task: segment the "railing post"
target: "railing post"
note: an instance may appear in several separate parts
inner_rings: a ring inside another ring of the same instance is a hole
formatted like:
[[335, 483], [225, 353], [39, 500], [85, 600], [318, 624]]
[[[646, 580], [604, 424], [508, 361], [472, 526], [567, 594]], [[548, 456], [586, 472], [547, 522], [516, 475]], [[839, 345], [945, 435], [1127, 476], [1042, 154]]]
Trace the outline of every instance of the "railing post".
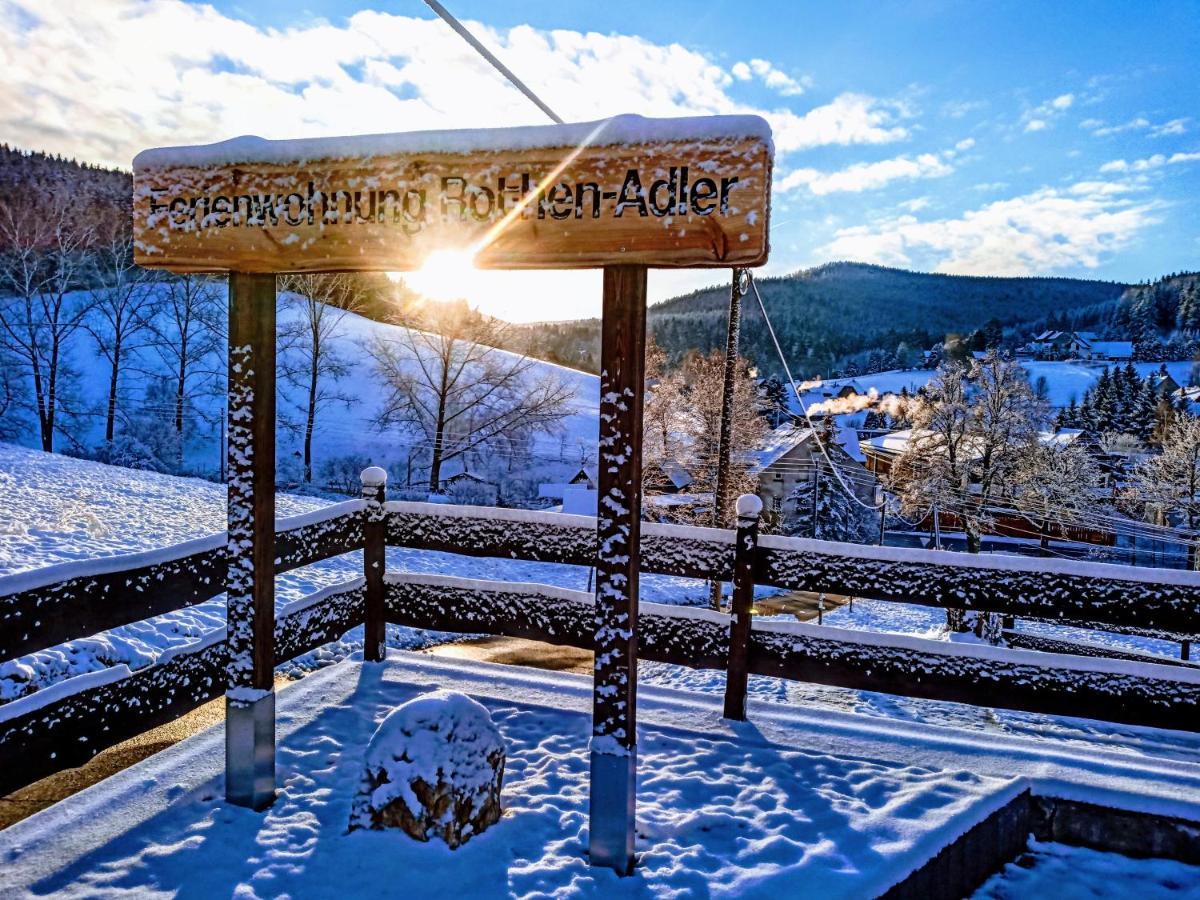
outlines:
[[593, 733], [590, 749], [589, 857], [592, 865], [610, 867], [623, 876], [631, 873], [634, 862], [637, 750], [636, 736], [637, 622], [640, 554], [641, 486], [647, 271], [644, 266], [609, 266], [604, 269], [599, 417], [596, 585], [594, 646]]
[[386, 520], [385, 509], [387, 474], [384, 469], [372, 466], [361, 472], [362, 497], [366, 504], [363, 529], [364, 533], [365, 620], [364, 625], [364, 657], [365, 661], [380, 662], [386, 658], [386, 627], [384, 578], [386, 562]]
[[275, 519], [276, 275], [232, 272], [229, 277], [228, 386], [227, 622], [228, 670], [226, 701], [226, 797], [229, 803], [262, 811], [275, 800], [274, 600]]
[[759, 521], [762, 509], [762, 500], [755, 495], [745, 494], [739, 497], [736, 504], [737, 522], [732, 594], [732, 604], [726, 689], [724, 707], [724, 718], [745, 721], [746, 715], [748, 650], [754, 589], [753, 564], [757, 545]]

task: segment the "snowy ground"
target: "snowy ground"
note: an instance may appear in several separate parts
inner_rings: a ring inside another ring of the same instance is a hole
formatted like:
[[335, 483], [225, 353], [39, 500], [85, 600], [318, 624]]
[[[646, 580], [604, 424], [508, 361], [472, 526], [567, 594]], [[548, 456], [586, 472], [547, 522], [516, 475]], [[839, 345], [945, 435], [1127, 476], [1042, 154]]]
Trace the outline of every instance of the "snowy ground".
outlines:
[[[857, 716], [752, 704], [750, 724], [721, 720], [719, 700], [648, 687], [639, 696], [638, 872], [625, 880], [585, 865], [590, 682], [586, 677], [400, 654], [381, 667], [345, 661], [282, 690], [279, 702], [279, 799], [264, 815], [229, 807], [221, 800], [221, 729], [206, 732], [0, 833], [0, 895], [147, 896], [343, 897], [349, 894], [410, 896], [875, 897], [1030, 782], [1035, 789], [1083, 798], [1117, 800], [1149, 811], [1200, 816], [1200, 767], [1086, 751], [1056, 752], [1013, 737], [978, 738], [947, 728], [875, 723]], [[389, 709], [433, 687], [463, 691], [483, 703], [495, 718], [509, 750], [501, 822], [453, 853], [439, 843], [419, 844], [397, 834], [346, 830], [369, 736]], [[1176, 867], [1191, 880], [1200, 870]]]
[[[136, 471], [0, 444], [0, 577], [65, 562], [156, 549], [225, 530], [225, 487], [211, 482]], [[219, 599], [9, 661], [0, 661], [0, 704], [76, 675], [120, 664], [135, 668], [151, 664], [164, 650], [192, 643], [205, 633], [225, 626], [224, 598]], [[584, 567], [505, 560], [470, 559], [449, 554], [395, 549], [388, 552], [388, 569], [535, 582], [582, 590], [587, 588], [588, 570]], [[276, 577], [278, 606], [363, 574], [361, 554], [353, 552]], [[666, 603], [702, 603], [707, 595], [703, 582], [687, 579], [648, 575], [642, 577], [643, 598]], [[294, 673], [338, 660], [361, 645], [361, 628], [339, 641], [300, 658], [285, 669]], [[389, 626], [389, 646], [412, 648], [443, 640], [445, 636]], [[316, 498], [279, 495], [276, 510], [281, 517], [318, 509], [327, 502]]]

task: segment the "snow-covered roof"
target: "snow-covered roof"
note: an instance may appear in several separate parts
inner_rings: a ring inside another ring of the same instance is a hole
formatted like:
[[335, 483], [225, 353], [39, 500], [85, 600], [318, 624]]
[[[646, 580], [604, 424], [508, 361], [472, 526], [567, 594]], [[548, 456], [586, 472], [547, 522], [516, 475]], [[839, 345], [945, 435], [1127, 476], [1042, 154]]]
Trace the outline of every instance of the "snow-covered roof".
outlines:
[[437, 153], [460, 154], [491, 151], [696, 141], [753, 138], [772, 144], [770, 125], [759, 116], [745, 115], [651, 118], [636, 115], [618, 115], [607, 119], [578, 123], [497, 128], [434, 130], [336, 137], [269, 140], [255, 136], [243, 136], [212, 144], [142, 150], [134, 159], [135, 169], [243, 164], [287, 164], [319, 159], [357, 158], [414, 153]]
[[912, 436], [911, 428], [882, 434], [858, 443], [865, 451], [869, 450], [887, 455], [898, 455], [904, 452]]
[[[904, 429], [881, 435], [859, 442], [861, 447], [879, 454], [897, 456], [904, 452], [912, 438], [913, 433], [912, 429]], [[1040, 442], [1047, 445], [1066, 446], [1074, 443], [1084, 432], [1080, 429], [1064, 429], [1055, 432], [1047, 431], [1038, 433]]]
[[677, 460], [672, 458], [664, 461], [660, 467], [664, 474], [678, 490], [682, 490], [691, 485], [694, 479], [688, 470]]
[[755, 469], [762, 472], [790, 451], [810, 438], [813, 434], [812, 428], [791, 423], [785, 423], [767, 433], [759, 447], [749, 454]]

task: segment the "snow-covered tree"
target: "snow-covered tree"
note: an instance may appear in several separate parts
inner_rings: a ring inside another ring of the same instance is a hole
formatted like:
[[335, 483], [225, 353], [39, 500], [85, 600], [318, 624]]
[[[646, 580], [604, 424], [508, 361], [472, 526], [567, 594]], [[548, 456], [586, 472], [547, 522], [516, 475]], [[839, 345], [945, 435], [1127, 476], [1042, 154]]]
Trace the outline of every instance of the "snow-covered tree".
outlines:
[[[983, 533], [992, 522], [991, 504], [1012, 477], [1027, 454], [1038, 444], [1038, 433], [1047, 413], [1044, 406], [1036, 397], [1023, 370], [1016, 362], [990, 350], [984, 360], [972, 361], [970, 368], [949, 364], [942, 367], [909, 409], [913, 434], [890, 474], [889, 487], [898, 497], [905, 515], [914, 516], [952, 514], [963, 526], [968, 552], [979, 552]], [[1000, 639], [999, 615], [967, 616], [960, 610], [949, 610], [947, 619], [952, 630], [965, 630], [968, 626], [987, 639]]]
[[0, 198], [0, 334], [0, 349], [19, 365], [32, 388], [32, 398], [38, 420], [42, 450], [53, 452], [71, 374], [66, 363], [66, 350], [89, 311], [86, 299], [73, 292], [87, 263], [86, 249], [91, 237], [90, 227], [77, 215], [66, 190], [17, 194]]
[[91, 312], [83, 323], [93, 338], [100, 354], [108, 364], [109, 372], [105, 418], [105, 441], [110, 444], [114, 439], [121, 377], [127, 359], [139, 349], [143, 335], [148, 333], [154, 311], [155, 295], [151, 288], [148, 271], [133, 264], [133, 237], [126, 228], [120, 228], [95, 245], [89, 254], [91, 274], [94, 284], [91, 293]]
[[153, 348], [159, 364], [152, 374], [164, 387], [156, 392], [172, 407], [171, 423], [175, 434], [174, 440], [177, 465], [182, 468], [188, 405], [201, 395], [222, 393], [224, 386], [224, 361], [222, 351], [227, 326], [221, 281], [202, 275], [170, 276], [159, 290], [159, 300], [150, 327], [154, 335]]
[[[690, 353], [677, 372], [681, 430], [684, 440], [680, 449], [681, 461], [693, 477], [692, 490], [698, 493], [715, 492], [724, 378], [725, 353], [715, 349], [708, 354]], [[759, 445], [766, 430], [766, 424], [758, 412], [757, 386], [750, 374], [748, 361], [739, 358], [735, 371], [728, 491], [729, 498], [756, 491], [757, 483], [748, 453]], [[728, 526], [731, 510], [725, 510], [722, 518]], [[711, 506], [707, 516], [712, 516]]]
[[[1200, 418], [1180, 412], [1164, 429], [1161, 436], [1162, 452], [1144, 461], [1135, 471], [1135, 482], [1149, 509], [1158, 512], [1168, 520], [1173, 520], [1187, 529], [1189, 541], [1195, 541], [1197, 525], [1200, 521]], [[1189, 550], [1195, 568], [1195, 546]]]
[[824, 540], [857, 543], [871, 543], [878, 535], [878, 516], [859, 502], [838, 482], [821, 457], [817, 455], [814, 459], [813, 476], [798, 483], [786, 499], [784, 506], [786, 515], [782, 525], [783, 532], [790, 535]]
[[1050, 524], [1082, 524], [1098, 506], [1097, 490], [1100, 483], [1100, 474], [1093, 458], [1078, 446], [1039, 442], [1031, 445], [1017, 463], [1011, 477], [1010, 484], [1014, 504], [1039, 530], [1041, 547], [1047, 548]]
[[353, 395], [338, 388], [338, 384], [349, 372], [349, 364], [337, 350], [335, 339], [347, 314], [358, 309], [362, 301], [357, 282], [350, 274], [302, 274], [286, 276], [279, 285], [287, 300], [289, 307], [279, 330], [281, 372], [285, 381], [300, 391], [303, 479], [307, 484], [313, 480], [313, 436], [319, 412], [332, 405], [350, 406], [357, 400]]

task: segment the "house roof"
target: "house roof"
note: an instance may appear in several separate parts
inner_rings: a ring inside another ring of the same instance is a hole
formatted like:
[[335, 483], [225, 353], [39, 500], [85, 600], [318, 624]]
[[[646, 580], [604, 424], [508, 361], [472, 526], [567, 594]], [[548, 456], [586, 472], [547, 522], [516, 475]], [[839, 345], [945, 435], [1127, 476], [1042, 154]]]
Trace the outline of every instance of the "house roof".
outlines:
[[753, 469], [760, 471], [765, 470], [793, 449], [808, 440], [814, 433], [812, 428], [791, 423], [785, 423], [767, 433], [759, 447], [749, 453]]
[[[860, 446], [878, 454], [888, 456], [897, 456], [903, 453], [912, 438], [912, 429], [906, 429], [877, 436], [860, 442]], [[1062, 447], [1075, 443], [1084, 432], [1080, 429], [1063, 428], [1056, 432], [1044, 431], [1039, 433], [1040, 443]]]

